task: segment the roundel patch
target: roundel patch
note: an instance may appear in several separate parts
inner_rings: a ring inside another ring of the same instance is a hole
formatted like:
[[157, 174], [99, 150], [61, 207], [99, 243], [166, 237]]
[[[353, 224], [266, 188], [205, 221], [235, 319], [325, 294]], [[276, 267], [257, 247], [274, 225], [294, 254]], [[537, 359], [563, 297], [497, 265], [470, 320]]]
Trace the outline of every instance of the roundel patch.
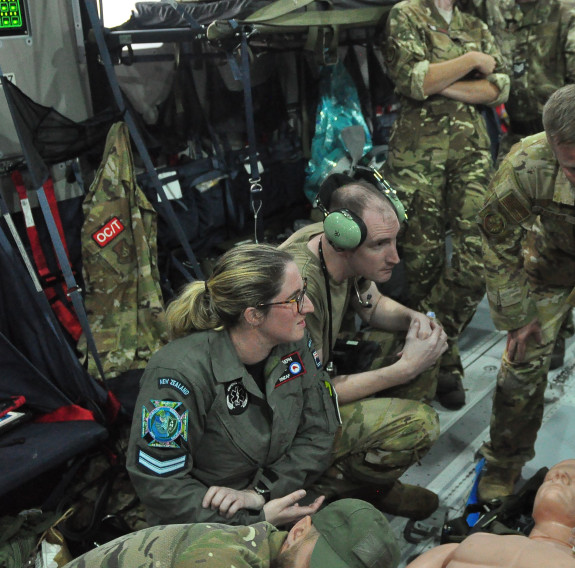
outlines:
[[236, 380], [230, 383], [226, 387], [226, 404], [230, 414], [235, 415], [241, 414], [247, 409], [249, 398], [249, 394], [246, 390], [241, 381]]
[[302, 367], [301, 363], [297, 362], [292, 362], [289, 366], [289, 370], [292, 375], [297, 375], [301, 372], [302, 368]]
[[487, 213], [483, 219], [483, 226], [485, 230], [488, 234], [496, 236], [502, 234], [506, 227], [506, 221], [503, 215], [497, 212], [491, 212]]

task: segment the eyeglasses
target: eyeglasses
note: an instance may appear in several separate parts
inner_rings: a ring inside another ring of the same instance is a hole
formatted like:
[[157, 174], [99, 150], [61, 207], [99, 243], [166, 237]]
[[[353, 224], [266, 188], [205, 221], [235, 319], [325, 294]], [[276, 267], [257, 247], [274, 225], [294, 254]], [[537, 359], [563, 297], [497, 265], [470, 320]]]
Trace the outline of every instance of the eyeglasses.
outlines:
[[293, 298], [288, 300], [276, 302], [264, 303], [260, 303], [255, 306], [259, 308], [263, 307], [276, 305], [291, 304], [296, 303], [298, 313], [302, 312], [305, 300], [305, 297], [307, 289], [307, 278], [303, 278], [303, 287], [300, 293], [299, 293]]

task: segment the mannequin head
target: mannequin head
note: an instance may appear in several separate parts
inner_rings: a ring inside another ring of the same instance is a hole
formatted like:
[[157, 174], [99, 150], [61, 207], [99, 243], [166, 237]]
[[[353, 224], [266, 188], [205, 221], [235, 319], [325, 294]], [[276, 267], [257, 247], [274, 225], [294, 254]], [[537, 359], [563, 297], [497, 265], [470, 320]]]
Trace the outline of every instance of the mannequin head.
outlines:
[[537, 524], [551, 522], [575, 528], [575, 459], [569, 459], [561, 462], [552, 467], [545, 476], [544, 481], [538, 491], [533, 505], [533, 518]]

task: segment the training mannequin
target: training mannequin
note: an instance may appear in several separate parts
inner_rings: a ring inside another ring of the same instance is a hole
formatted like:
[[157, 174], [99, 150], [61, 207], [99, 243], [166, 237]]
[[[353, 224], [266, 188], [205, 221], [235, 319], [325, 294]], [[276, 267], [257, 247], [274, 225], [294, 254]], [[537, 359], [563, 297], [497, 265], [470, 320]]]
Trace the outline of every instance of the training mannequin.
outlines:
[[575, 525], [575, 458], [561, 462], [550, 469], [536, 495], [533, 508], [534, 526], [528, 537], [519, 535], [497, 535], [486, 533], [476, 533], [468, 537], [460, 544], [445, 544], [428, 551], [409, 564], [407, 568], [538, 568], [546, 567], [561, 568], [575, 568], [575, 553], [572, 548]]

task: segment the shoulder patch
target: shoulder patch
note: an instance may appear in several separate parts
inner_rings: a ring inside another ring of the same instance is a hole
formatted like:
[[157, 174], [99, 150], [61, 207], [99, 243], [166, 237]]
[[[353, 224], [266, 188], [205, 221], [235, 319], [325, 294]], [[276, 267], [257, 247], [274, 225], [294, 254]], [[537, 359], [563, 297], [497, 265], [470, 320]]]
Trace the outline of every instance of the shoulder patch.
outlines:
[[276, 388], [292, 380], [293, 379], [306, 373], [300, 353], [296, 351], [281, 358], [281, 363], [287, 366], [285, 371], [276, 381], [274, 388]]
[[501, 205], [509, 215], [515, 222], [520, 223], [528, 217], [531, 213], [519, 200], [513, 193], [509, 193], [498, 200]]
[[189, 395], [190, 391], [187, 387], [180, 382], [173, 378], [169, 377], [163, 377], [158, 379], [158, 388], [162, 389], [163, 388], [171, 388], [176, 390], [180, 392], [184, 396]]
[[163, 460], [161, 459], [157, 459], [142, 450], [139, 450], [138, 457], [138, 464], [141, 469], [148, 470], [159, 476], [166, 476], [177, 472], [185, 467], [187, 460], [187, 454], [185, 454], [176, 458]]
[[481, 219], [483, 228], [488, 235], [497, 236], [501, 235], [504, 232], [507, 225], [507, 222], [504, 216], [500, 213], [496, 211], [491, 210], [480, 214]]
[[188, 409], [180, 414], [177, 409], [183, 404], [181, 402], [173, 401], [167, 401], [151, 400], [153, 408], [150, 412], [144, 405], [142, 409], [141, 437], [147, 439], [149, 447], [164, 448], [180, 448], [177, 441], [180, 437], [186, 442], [188, 437]]
[[107, 222], [100, 228], [93, 233], [92, 236], [93, 240], [102, 248], [114, 239], [126, 229], [118, 217], [115, 216]]

